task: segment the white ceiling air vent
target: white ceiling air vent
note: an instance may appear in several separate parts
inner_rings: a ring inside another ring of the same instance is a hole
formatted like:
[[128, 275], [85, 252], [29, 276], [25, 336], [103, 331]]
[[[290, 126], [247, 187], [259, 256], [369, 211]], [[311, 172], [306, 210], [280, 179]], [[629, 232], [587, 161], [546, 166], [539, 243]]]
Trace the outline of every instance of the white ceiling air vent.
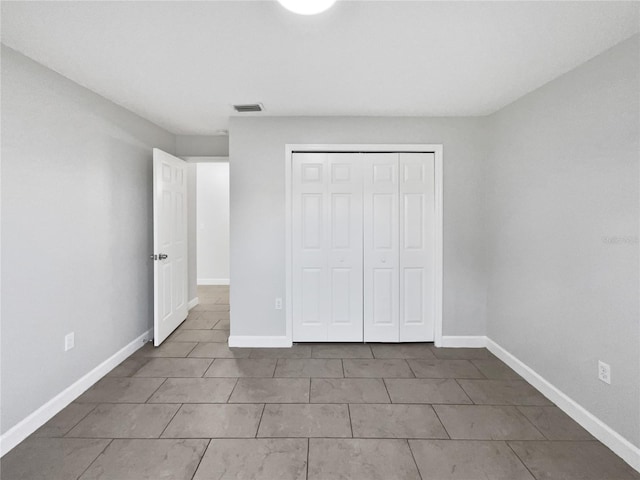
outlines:
[[255, 104], [251, 104], [233, 105], [233, 107], [236, 111], [237, 112], [242, 113], [259, 112], [263, 111], [263, 107], [261, 103], [257, 103]]

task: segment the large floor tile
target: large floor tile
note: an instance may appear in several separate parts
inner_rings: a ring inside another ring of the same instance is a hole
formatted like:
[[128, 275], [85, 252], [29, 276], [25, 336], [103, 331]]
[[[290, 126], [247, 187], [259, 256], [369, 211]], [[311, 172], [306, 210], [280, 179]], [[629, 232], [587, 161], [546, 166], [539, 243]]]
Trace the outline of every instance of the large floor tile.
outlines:
[[185, 329], [178, 332], [167, 341], [172, 342], [208, 342], [227, 343], [229, 335], [227, 331], [221, 330], [194, 330]]
[[595, 440], [590, 434], [576, 422], [563, 412], [557, 406], [546, 406], [542, 407], [532, 406], [522, 406], [517, 409], [525, 415], [544, 436], [550, 440]]
[[351, 437], [351, 430], [348, 407], [343, 404], [270, 404], [265, 406], [257, 437]]
[[385, 377], [392, 378], [410, 378], [414, 377], [413, 373], [404, 359], [345, 359], [343, 362], [345, 377], [376, 378], [381, 378]]
[[193, 480], [238, 480], [242, 479], [263, 480], [306, 480], [307, 460], [307, 439], [212, 439]]
[[131, 356], [122, 362], [105, 376], [112, 377], [130, 377], [134, 375], [138, 370], [148, 363], [152, 359], [149, 357], [139, 357]]
[[508, 442], [518, 456], [538, 480], [623, 480], [640, 478], [629, 466], [606, 447], [598, 442]]
[[385, 379], [385, 381], [392, 403], [423, 404], [469, 404], [473, 403], [454, 379], [421, 379]]
[[147, 440], [133, 439], [126, 440], [114, 440], [79, 480], [191, 480], [192, 477], [207, 446], [207, 440], [190, 439], [186, 440], [160, 439]]
[[409, 443], [423, 480], [472, 480], [479, 479], [502, 480], [535, 480], [522, 463], [505, 442], [489, 441], [431, 440], [410, 440]]
[[188, 438], [255, 437], [264, 405], [194, 404], [185, 404], [180, 409], [162, 435], [163, 438]]
[[388, 394], [382, 379], [361, 379], [357, 378], [349, 379], [327, 379], [311, 378], [310, 402], [315, 403], [389, 403], [390, 401]]
[[217, 358], [212, 364], [205, 374], [205, 377], [273, 377], [276, 366], [277, 359], [251, 359], [247, 358], [239, 359], [223, 359]]
[[154, 358], [137, 372], [133, 377], [201, 377], [208, 368], [212, 361], [211, 359], [188, 358]]
[[339, 378], [343, 377], [342, 360], [338, 359], [278, 359], [277, 366], [275, 372], [275, 377], [307, 377], [330, 378]]
[[368, 345], [360, 344], [328, 344], [324, 345], [312, 345], [312, 358], [356, 358], [360, 359], [365, 358], [373, 358], [371, 350]]
[[483, 374], [468, 360], [438, 360], [440, 359], [433, 360], [426, 359], [422, 360], [407, 360], [416, 377], [421, 378], [485, 378]]
[[251, 349], [243, 348], [231, 348], [225, 343], [217, 343], [210, 342], [206, 343], [199, 343], [194, 349], [189, 356], [195, 358], [248, 358], [251, 352]]
[[168, 341], [157, 347], [155, 347], [150, 343], [149, 343], [137, 351], [133, 356], [156, 357], [186, 357], [193, 349], [196, 346], [196, 342], [176, 342]]
[[309, 403], [309, 379], [269, 378], [240, 378], [229, 400], [230, 403]]
[[250, 358], [311, 358], [311, 345], [296, 344], [289, 348], [255, 348], [251, 350]]
[[442, 359], [465, 359], [469, 360], [474, 359], [478, 359], [495, 358], [486, 348], [439, 348], [433, 347], [432, 351], [437, 358]]
[[543, 436], [515, 407], [509, 406], [461, 405], [434, 405], [435, 410], [451, 438], [455, 439], [488, 440], [544, 440]]
[[236, 383], [236, 379], [228, 378], [169, 378], [165, 382], [148, 401], [150, 403], [225, 403], [228, 399]]
[[2, 480], [75, 480], [107, 446], [111, 440], [92, 439], [43, 438], [29, 438], [20, 444], [0, 459], [0, 472]]
[[309, 439], [309, 461], [308, 480], [420, 480], [419, 474], [406, 440], [386, 439]]
[[35, 437], [62, 437], [68, 432], [97, 406], [92, 404], [71, 403], [36, 431], [33, 435]]
[[123, 404], [103, 404], [98, 406], [66, 435], [70, 437], [103, 438], [158, 438], [178, 409], [179, 405]]
[[75, 400], [79, 403], [145, 403], [164, 381], [164, 378], [130, 378], [104, 377]]
[[350, 406], [350, 411], [354, 437], [385, 438], [449, 438], [433, 409], [430, 405], [408, 405], [386, 404], [379, 405], [367, 404], [354, 404]]
[[488, 379], [505, 380], [521, 379], [523, 378], [519, 375], [502, 361], [496, 358], [491, 358], [487, 359], [470, 360]]
[[375, 358], [386, 359], [392, 358], [401, 359], [435, 359], [435, 357], [430, 346], [433, 344], [423, 343], [414, 343], [410, 344], [371, 344], [370, 346]]
[[458, 380], [459, 384], [476, 404], [495, 405], [531, 405], [535, 406], [548, 405], [552, 405], [552, 403], [538, 391], [524, 380]]

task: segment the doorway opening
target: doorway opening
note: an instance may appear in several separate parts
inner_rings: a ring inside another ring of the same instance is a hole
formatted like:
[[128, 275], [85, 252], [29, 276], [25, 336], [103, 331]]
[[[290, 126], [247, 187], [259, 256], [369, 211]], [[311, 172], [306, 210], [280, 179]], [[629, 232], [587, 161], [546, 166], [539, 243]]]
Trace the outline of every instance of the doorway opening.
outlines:
[[201, 313], [199, 318], [209, 317], [226, 320], [226, 329], [229, 328], [229, 246], [230, 213], [229, 198], [229, 157], [198, 156], [196, 157], [183, 157], [188, 164], [189, 178], [189, 280], [190, 308], [197, 306], [196, 310], [209, 313]]

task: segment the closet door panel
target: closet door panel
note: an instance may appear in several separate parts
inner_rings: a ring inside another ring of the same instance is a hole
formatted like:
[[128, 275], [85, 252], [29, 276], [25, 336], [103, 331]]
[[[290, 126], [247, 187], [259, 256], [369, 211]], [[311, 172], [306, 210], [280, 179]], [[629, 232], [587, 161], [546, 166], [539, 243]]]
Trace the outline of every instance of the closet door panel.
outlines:
[[362, 270], [363, 266], [362, 223], [362, 167], [359, 154], [350, 154], [330, 153], [328, 157], [329, 176], [327, 186], [329, 202], [329, 219], [327, 236], [330, 240], [328, 260], [330, 291], [330, 315], [328, 319], [328, 341], [340, 341], [357, 342], [363, 340], [363, 287]]
[[326, 181], [328, 173], [327, 153], [295, 153], [292, 160], [292, 249], [293, 341], [327, 341], [327, 322], [328, 312], [327, 289], [329, 284], [327, 259], [328, 251], [328, 239], [326, 235], [326, 224], [328, 217], [328, 210]]
[[434, 238], [434, 153], [400, 153], [399, 158], [400, 179], [399, 185], [400, 219], [400, 341], [405, 342], [434, 341]]
[[398, 154], [390, 154], [363, 154], [364, 180], [364, 340], [370, 342], [399, 342], [399, 255]]

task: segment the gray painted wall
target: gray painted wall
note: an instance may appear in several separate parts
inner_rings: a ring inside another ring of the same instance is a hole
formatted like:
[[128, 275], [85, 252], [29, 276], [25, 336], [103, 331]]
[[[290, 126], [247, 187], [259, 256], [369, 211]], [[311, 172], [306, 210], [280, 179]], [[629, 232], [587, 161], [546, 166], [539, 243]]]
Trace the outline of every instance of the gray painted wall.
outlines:
[[229, 139], [228, 135], [215, 135], [211, 136], [191, 135], [176, 135], [176, 141], [175, 154], [179, 156], [228, 156], [229, 152]]
[[444, 317], [443, 331], [445, 335], [485, 335], [485, 241], [483, 211], [483, 173], [485, 154], [485, 131], [482, 126], [482, 119], [330, 117], [313, 118], [309, 117], [232, 117], [230, 128], [231, 234], [231, 335], [285, 335], [285, 310], [274, 310], [274, 297], [285, 297], [285, 188], [284, 181], [285, 143], [435, 143], [444, 145]]
[[197, 276], [199, 281], [212, 279], [229, 280], [229, 162], [217, 162], [215, 163], [197, 163]]
[[[2, 433], [6, 431], [144, 332], [152, 326], [152, 264], [148, 256], [152, 251], [152, 147], [174, 152], [174, 136], [147, 121], [87, 90], [14, 51], [2, 46], [2, 211], [2, 321], [1, 325]], [[64, 353], [64, 335], [75, 331], [76, 348]]]
[[187, 228], [188, 250], [188, 297], [191, 302], [198, 297], [197, 291], [197, 163], [188, 163], [187, 168]]
[[[640, 49], [637, 35], [530, 94], [491, 117], [493, 144], [487, 174], [487, 213], [489, 240], [488, 336], [502, 346], [634, 444], [640, 446], [640, 315], [638, 299], [639, 285], [639, 121]], [[612, 384], [608, 386], [596, 379], [599, 358], [612, 366]]]

